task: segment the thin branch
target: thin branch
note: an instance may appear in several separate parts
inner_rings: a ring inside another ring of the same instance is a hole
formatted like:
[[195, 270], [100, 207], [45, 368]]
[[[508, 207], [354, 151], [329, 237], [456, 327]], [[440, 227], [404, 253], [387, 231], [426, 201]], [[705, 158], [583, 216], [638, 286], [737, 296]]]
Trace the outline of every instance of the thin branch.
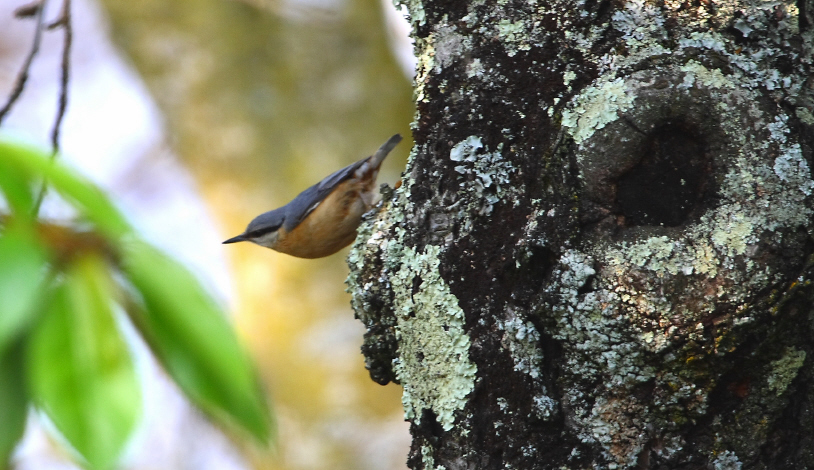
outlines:
[[70, 54], [72, 43], [73, 34], [71, 16], [71, 0], [63, 0], [62, 10], [59, 18], [53, 23], [48, 26], [48, 30], [62, 27], [64, 31], [64, 36], [61, 65], [61, 73], [58, 110], [56, 118], [51, 135], [51, 139], [53, 155], [57, 154], [59, 150], [59, 139], [61, 126], [65, 113], [67, 105], [68, 86], [70, 67]]
[[[73, 35], [71, 12], [71, 0], [63, 0], [61, 12], [58, 18], [52, 23], [48, 25], [49, 31], [58, 28], [62, 28], [64, 32], [64, 36], [61, 63], [61, 72], [58, 107], [57, 113], [51, 134], [51, 140], [52, 150], [51, 159], [55, 159], [60, 149], [60, 144], [59, 142], [61, 127], [65, 114], [67, 106], [69, 78], [70, 76], [70, 57]], [[47, 190], [47, 181], [43, 180], [41, 184], [33, 210], [33, 214], [36, 218]]]
[[45, 6], [45, 0], [39, 1], [18, 9], [17, 17], [24, 18], [36, 10], [36, 28], [34, 37], [31, 48], [22, 68], [19, 73], [15, 82], [14, 87], [6, 103], [0, 111], [0, 125], [22, 93], [29, 75], [29, 71], [34, 58], [38, 52], [40, 46], [43, 28], [43, 22]]

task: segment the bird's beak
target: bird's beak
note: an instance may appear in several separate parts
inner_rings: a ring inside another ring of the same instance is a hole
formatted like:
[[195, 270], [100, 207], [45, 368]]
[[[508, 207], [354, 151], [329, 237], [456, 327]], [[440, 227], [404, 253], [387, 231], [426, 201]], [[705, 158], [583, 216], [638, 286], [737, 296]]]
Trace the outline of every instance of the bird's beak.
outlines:
[[239, 235], [222, 242], [224, 244], [228, 244], [245, 241], [246, 241], [250, 240], [247, 238], [242, 234], [240, 235]]

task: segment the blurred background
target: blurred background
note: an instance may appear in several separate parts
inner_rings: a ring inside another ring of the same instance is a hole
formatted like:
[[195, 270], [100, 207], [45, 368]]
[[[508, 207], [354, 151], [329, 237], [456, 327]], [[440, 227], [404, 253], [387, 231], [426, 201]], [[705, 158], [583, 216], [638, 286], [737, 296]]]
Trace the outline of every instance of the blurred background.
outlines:
[[[379, 386], [369, 379], [359, 348], [365, 328], [354, 318], [344, 286], [347, 249], [326, 259], [300, 260], [252, 245], [221, 245], [220, 241], [240, 233], [255, 215], [282, 205], [329, 173], [371, 153], [391, 135], [398, 132], [407, 137], [384, 163], [378, 182], [394, 184], [405, 164], [410, 145], [412, 52], [406, 23], [390, 3], [370, 0], [72, 0], [74, 38], [68, 108], [62, 131], [63, 159], [104, 187], [149, 239], [189, 265], [232, 314], [235, 326], [255, 361], [273, 403], [278, 424], [277, 445], [267, 450], [226, 436], [187, 403], [141, 345], [135, 344], [144, 390], [145, 412], [140, 429], [129, 446], [122, 469], [404, 469], [410, 441], [397, 385]], [[62, 32], [46, 32], [25, 91], [1, 130], [45, 148], [56, 112]], [[13, 11], [28, 0], [0, 1], [0, 102], [5, 102], [31, 44], [35, 22], [13, 19]], [[17, 469], [72, 469], [70, 454], [34, 415], [14, 459]], [[57, 18], [62, 1], [48, 1], [45, 18]], [[59, 212], [57, 206], [46, 201], [43, 214]]]

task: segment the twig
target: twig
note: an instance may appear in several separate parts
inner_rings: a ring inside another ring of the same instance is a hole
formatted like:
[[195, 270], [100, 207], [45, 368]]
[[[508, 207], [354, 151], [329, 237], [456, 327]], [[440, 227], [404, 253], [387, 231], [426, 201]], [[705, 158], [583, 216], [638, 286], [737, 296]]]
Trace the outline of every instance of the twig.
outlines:
[[45, 6], [45, 0], [40, 1], [24, 7], [18, 10], [17, 16], [23, 18], [30, 15], [36, 9], [36, 28], [34, 37], [31, 48], [22, 68], [19, 73], [15, 82], [14, 87], [6, 103], [0, 111], [0, 125], [22, 93], [29, 75], [29, 71], [34, 58], [38, 52], [40, 46], [43, 28], [43, 22]]
[[[61, 63], [61, 74], [58, 106], [57, 113], [51, 134], [51, 141], [52, 149], [51, 160], [55, 159], [59, 152], [60, 148], [59, 138], [62, 124], [67, 106], [68, 88], [70, 73], [70, 54], [72, 43], [73, 34], [71, 16], [71, 0], [63, 0], [61, 12], [58, 18], [46, 27], [50, 30], [62, 27], [64, 35]], [[47, 190], [47, 180], [42, 180], [33, 209], [33, 214], [36, 218]]]
[[50, 30], [61, 26], [64, 31], [64, 37], [61, 64], [61, 73], [58, 110], [51, 135], [52, 150], [54, 156], [59, 152], [59, 139], [61, 126], [65, 113], [67, 105], [68, 86], [70, 67], [70, 54], [73, 34], [71, 16], [71, 0], [63, 0], [62, 10], [58, 19], [47, 27]]

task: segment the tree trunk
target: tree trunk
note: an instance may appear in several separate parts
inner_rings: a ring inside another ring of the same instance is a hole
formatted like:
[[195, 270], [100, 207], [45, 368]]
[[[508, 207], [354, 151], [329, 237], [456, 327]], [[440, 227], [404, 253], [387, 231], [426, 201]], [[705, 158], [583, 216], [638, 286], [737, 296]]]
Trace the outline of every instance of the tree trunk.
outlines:
[[404, 386], [403, 404], [413, 438], [408, 464], [413, 469], [814, 469], [814, 332], [813, 237], [814, 81], [811, 77], [814, 42], [814, 1], [596, 1], [461, 2], [412, 0], [405, 3], [410, 12], [417, 54], [415, 146], [400, 188], [386, 194], [381, 211], [365, 223], [351, 256], [349, 284], [355, 311], [368, 328], [363, 349], [372, 378], [381, 383], [396, 381]]

